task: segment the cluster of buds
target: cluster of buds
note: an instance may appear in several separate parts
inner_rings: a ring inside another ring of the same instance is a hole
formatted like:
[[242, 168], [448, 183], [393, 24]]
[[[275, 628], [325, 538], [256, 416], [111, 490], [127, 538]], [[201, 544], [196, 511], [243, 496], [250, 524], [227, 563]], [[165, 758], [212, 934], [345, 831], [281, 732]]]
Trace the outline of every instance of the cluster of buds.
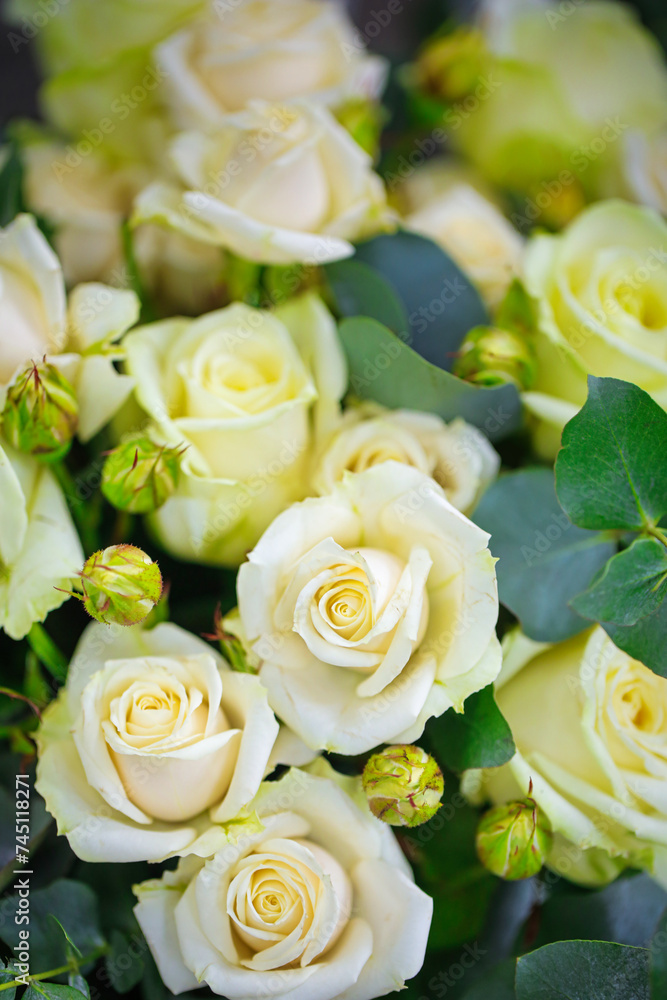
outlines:
[[132, 514], [146, 514], [160, 508], [174, 492], [178, 484], [180, 472], [180, 459], [184, 449], [155, 444], [148, 436], [139, 435], [125, 441], [108, 453], [102, 473], [101, 489], [104, 496], [114, 507]]
[[476, 845], [478, 856], [486, 868], [494, 874], [506, 880], [517, 880], [529, 878], [540, 871], [553, 843], [553, 833], [549, 820], [530, 796], [525, 799], [516, 801], [491, 809], [482, 817], [477, 830]]
[[431, 819], [440, 807], [444, 788], [444, 779], [436, 761], [421, 748], [411, 745], [396, 745], [387, 747], [370, 757], [364, 768], [362, 782], [370, 808], [374, 815], [390, 825], [412, 827], [419, 825]]
[[148, 616], [160, 599], [162, 592], [162, 578], [158, 565], [140, 548], [127, 544], [119, 544], [94, 553], [87, 559], [79, 576], [82, 594], [72, 594], [82, 600], [86, 610], [93, 618], [102, 623], [129, 626], [140, 623]]
[[7, 441], [18, 450], [46, 461], [58, 461], [68, 452], [78, 425], [78, 406], [73, 386], [54, 365], [44, 360], [40, 363], [32, 363], [19, 373], [8, 389], [2, 414], [2, 428]]

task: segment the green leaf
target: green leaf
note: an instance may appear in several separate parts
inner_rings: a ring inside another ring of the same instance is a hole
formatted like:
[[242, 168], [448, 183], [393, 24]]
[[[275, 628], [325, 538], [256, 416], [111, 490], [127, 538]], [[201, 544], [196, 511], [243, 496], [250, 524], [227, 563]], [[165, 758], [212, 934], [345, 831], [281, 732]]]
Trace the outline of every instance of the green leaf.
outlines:
[[569, 607], [569, 603], [606, 563], [616, 550], [616, 543], [605, 535], [579, 528], [572, 524], [559, 505], [555, 494], [553, 473], [549, 469], [533, 468], [504, 475], [487, 489], [473, 515], [473, 520], [491, 535], [490, 550], [499, 559], [496, 568], [500, 601], [520, 619], [524, 633], [536, 641], [554, 642], [561, 641], [587, 628], [589, 624]]
[[663, 600], [657, 611], [639, 620], [632, 626], [624, 627], [605, 622], [600, 623], [617, 647], [661, 676], [667, 677], [667, 658], [665, 650], [665, 637], [667, 633], [667, 600]]
[[143, 940], [136, 937], [132, 940], [118, 930], [113, 930], [110, 935], [110, 941], [111, 949], [105, 960], [105, 967], [112, 986], [119, 993], [123, 994], [132, 989], [142, 978], [144, 971], [144, 962], [142, 956], [146, 950]]
[[517, 962], [515, 985], [517, 1000], [649, 1000], [648, 950], [608, 942], [572, 941], [561, 941], [546, 946], [521, 957]]
[[667, 413], [645, 392], [633, 384], [616, 379], [588, 377], [588, 398], [582, 409], [564, 428], [561, 448], [556, 461], [556, 481], [559, 501], [571, 520], [579, 526], [592, 529], [623, 528], [640, 530], [648, 524], [657, 524], [667, 511], [667, 465], [665, 443], [667, 439]]
[[84, 995], [81, 991], [69, 985], [64, 985], [52, 983], [44, 981], [31, 981], [21, 1000], [42, 1000], [47, 997], [47, 1000], [81, 1000]]
[[374, 319], [383, 324], [397, 334], [405, 334], [408, 328], [408, 320], [406, 311], [397, 295], [381, 274], [369, 265], [355, 259], [349, 259], [328, 264], [324, 269], [332, 291], [338, 313], [343, 317], [366, 316]]
[[43, 626], [38, 623], [34, 623], [26, 637], [32, 650], [41, 662], [58, 682], [62, 683], [67, 679], [68, 663], [67, 659], [47, 633]]
[[0, 227], [6, 226], [24, 209], [22, 192], [23, 172], [22, 160], [17, 146], [13, 142], [9, 144], [7, 155], [0, 169]]
[[516, 389], [512, 384], [489, 388], [473, 385], [430, 363], [383, 325], [364, 316], [345, 319], [339, 326], [340, 337], [347, 356], [350, 373], [350, 386], [353, 393], [361, 398], [370, 399], [392, 408], [406, 408], [435, 413], [448, 421], [458, 416], [481, 428], [491, 440], [506, 436], [520, 425], [521, 404]]
[[667, 593], [667, 548], [654, 538], [639, 538], [631, 546], [610, 559], [598, 580], [586, 591], [576, 596], [570, 603], [579, 614], [594, 621], [611, 623], [622, 626], [633, 626], [638, 620], [655, 612], [663, 601]]
[[471, 768], [484, 768], [501, 766], [514, 756], [515, 747], [510, 728], [497, 706], [493, 695], [493, 684], [466, 698], [464, 713], [460, 714], [451, 709], [438, 719], [432, 722], [428, 731], [438, 761], [451, 770], [459, 773]]
[[[7, 966], [0, 959], [0, 984], [4, 984], [9, 982], [13, 982], [15, 978], [15, 973], [9, 970]], [[6, 989], [2, 990], [2, 994], [3, 1000], [14, 1000], [16, 992], [16, 987], [11, 987]]]
[[408, 316], [408, 339], [415, 351], [422, 357], [441, 368], [449, 369], [464, 337], [475, 326], [488, 324], [489, 316], [478, 292], [470, 280], [452, 259], [432, 240], [412, 232], [400, 231], [392, 234], [383, 234], [358, 245], [354, 259], [371, 266], [383, 277], [400, 299]]
[[667, 908], [663, 913], [657, 925], [650, 947], [650, 979], [652, 1000], [663, 1000], [667, 995]]
[[[83, 955], [89, 955], [105, 943], [99, 927], [97, 900], [92, 890], [81, 882], [59, 878], [46, 888], [30, 891], [30, 922], [31, 974], [38, 974], [68, 964], [70, 960], [68, 952], [70, 945], [62, 932], [62, 928]], [[12, 921], [6, 921], [0, 928], [0, 937], [11, 949], [19, 943], [18, 934], [20, 927]], [[7, 904], [12, 912], [18, 911], [18, 897], [13, 896]]]
[[546, 900], [541, 908], [538, 935], [534, 943], [535, 948], [566, 938], [600, 940], [635, 946], [647, 946], [652, 936], [657, 920], [667, 904], [667, 893], [646, 873], [636, 874], [625, 874], [601, 890], [593, 892], [563, 881], [557, 883], [550, 898]]

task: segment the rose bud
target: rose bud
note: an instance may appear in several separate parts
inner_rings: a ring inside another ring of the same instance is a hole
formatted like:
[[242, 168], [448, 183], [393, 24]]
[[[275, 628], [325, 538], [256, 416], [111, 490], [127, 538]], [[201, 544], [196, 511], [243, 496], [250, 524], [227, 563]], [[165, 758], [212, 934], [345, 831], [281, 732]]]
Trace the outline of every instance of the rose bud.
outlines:
[[83, 594], [80, 598], [89, 614], [99, 622], [129, 626], [134, 625], [144, 620], [159, 601], [162, 591], [162, 577], [157, 564], [140, 548], [127, 544], [119, 544], [97, 552], [87, 558], [80, 576]]
[[78, 424], [78, 406], [74, 388], [55, 366], [45, 360], [40, 363], [30, 363], [16, 378], [8, 388], [2, 418], [4, 435], [10, 444], [18, 450], [48, 461], [58, 461], [68, 452]]
[[101, 490], [106, 499], [116, 508], [134, 514], [150, 513], [162, 506], [174, 492], [178, 484], [180, 471], [180, 458], [183, 449], [156, 444], [147, 435], [140, 435], [123, 442], [108, 454], [103, 468]]
[[461, 346], [459, 355], [453, 366], [453, 372], [461, 378], [473, 383], [488, 386], [511, 382], [521, 389], [529, 389], [535, 378], [536, 364], [532, 347], [516, 333], [499, 328], [479, 326], [471, 330], [467, 335]]
[[479, 824], [476, 839], [477, 853], [484, 866], [494, 874], [507, 880], [517, 880], [529, 878], [540, 871], [553, 843], [553, 834], [549, 820], [531, 797], [494, 808], [485, 813]]
[[376, 817], [391, 825], [413, 827], [421, 824], [432, 818], [440, 807], [444, 786], [443, 776], [435, 760], [421, 748], [411, 745], [396, 745], [387, 747], [380, 752], [371, 756], [365, 765], [362, 777], [363, 786], [371, 810]]

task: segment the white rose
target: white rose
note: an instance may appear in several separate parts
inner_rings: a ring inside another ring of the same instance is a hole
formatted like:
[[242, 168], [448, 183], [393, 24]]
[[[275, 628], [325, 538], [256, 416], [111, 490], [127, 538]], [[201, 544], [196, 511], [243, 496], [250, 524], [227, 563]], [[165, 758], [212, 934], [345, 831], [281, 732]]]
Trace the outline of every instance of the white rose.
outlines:
[[279, 728], [258, 677], [234, 672], [210, 646], [177, 626], [162, 623], [152, 630], [113, 628], [92, 624], [84, 632], [71, 663], [67, 684], [45, 712], [39, 735], [37, 787], [77, 856], [89, 861], [159, 860], [179, 853], [207, 853], [206, 833], [212, 822], [232, 819], [254, 796], [267, 770]]
[[379, 98], [386, 76], [385, 61], [379, 57], [367, 55], [342, 6], [319, 0], [247, 0], [241, 3], [220, 7], [212, 3], [202, 17], [162, 43], [156, 50], [156, 59], [166, 76], [167, 102], [177, 127], [209, 129], [222, 123], [227, 112], [243, 110], [251, 100], [260, 99], [277, 102], [305, 96], [330, 106], [339, 104], [349, 97]]
[[440, 487], [420, 470], [388, 461], [346, 479], [329, 495], [295, 504], [276, 519], [238, 571], [238, 604], [243, 631], [260, 663], [260, 674], [276, 713], [311, 747], [349, 754], [361, 753], [383, 742], [411, 742], [421, 734], [426, 721], [453, 706], [460, 712], [467, 696], [493, 681], [500, 668], [500, 648], [494, 632], [498, 609], [494, 563], [487, 546], [489, 536], [448, 503]]
[[[497, 703], [511, 727], [518, 751], [508, 765], [482, 773], [482, 789], [496, 804], [527, 795], [531, 779], [533, 796], [552, 822], [557, 838], [546, 864], [565, 877], [590, 886], [612, 880], [624, 866], [647, 867], [666, 885], [667, 881], [667, 681], [616, 648], [600, 626], [555, 646], [534, 643], [515, 631], [503, 641], [504, 665], [497, 683]], [[469, 790], [479, 788], [479, 772], [469, 772], [463, 786]]]
[[540, 326], [536, 340], [537, 374], [533, 388], [521, 396], [529, 412], [538, 418], [536, 441], [538, 451], [551, 456], [558, 450], [562, 428], [586, 401], [588, 374], [632, 381], [646, 391], [662, 406], [667, 408], [667, 222], [653, 211], [618, 200], [597, 203], [584, 211], [559, 235], [537, 235], [528, 242], [524, 264], [525, 283], [529, 293], [539, 300]]
[[[129, 216], [135, 195], [147, 184], [149, 173], [144, 167], [119, 165], [103, 156], [94, 154], [73, 160], [68, 147], [39, 141], [24, 147], [25, 193], [28, 206], [54, 227], [54, 242], [68, 287], [86, 281], [99, 281], [122, 287], [128, 285], [129, 277], [122, 236], [122, 224]], [[180, 233], [153, 225], [142, 225], [134, 233], [133, 252], [142, 283], [152, 299], [166, 312], [196, 314], [214, 307], [222, 297], [223, 253], [217, 248], [190, 239]]]
[[313, 266], [352, 255], [351, 241], [383, 228], [389, 220], [383, 183], [373, 171], [371, 159], [326, 109], [300, 101], [280, 106], [257, 100], [242, 112], [226, 116], [215, 133], [184, 132], [174, 138], [170, 148], [172, 164], [182, 186], [159, 181], [146, 188], [136, 199], [134, 221], [160, 222], [202, 242], [226, 248], [245, 258], [271, 264], [307, 263]]
[[63, 495], [53, 474], [47, 466], [4, 445], [0, 447], [0, 627], [12, 638], [17, 640], [26, 635], [34, 621], [42, 621], [50, 611], [63, 603], [69, 596], [56, 588], [70, 589], [72, 577], [80, 570], [84, 556]]
[[181, 557], [211, 563], [238, 564], [274, 517], [291, 502], [307, 494], [309, 450], [329, 430], [338, 413], [338, 401], [346, 389], [346, 369], [334, 321], [319, 299], [311, 295], [290, 301], [272, 313], [237, 303], [194, 320], [172, 319], [137, 329], [125, 341], [128, 369], [136, 381], [136, 399], [151, 418], [155, 431], [172, 444], [188, 444], [181, 463], [181, 479], [175, 494], [152, 516], [152, 524], [164, 547]]
[[79, 285], [67, 301], [63, 276], [59, 261], [31, 216], [21, 215], [0, 233], [0, 404], [4, 403], [5, 390], [15, 374], [31, 361], [39, 361], [45, 355], [58, 367], [74, 386], [79, 407], [78, 436], [84, 441], [90, 439], [113, 415], [131, 391], [132, 380], [115, 372], [112, 362], [119, 354], [112, 344], [138, 319], [139, 301], [133, 292], [113, 289], [101, 284]]
[[320, 777], [293, 770], [278, 782], [265, 783], [250, 808], [260, 821], [238, 824], [207, 863], [187, 858], [176, 871], [135, 887], [139, 901], [134, 910], [165, 984], [176, 994], [206, 983], [217, 994], [236, 1000], [260, 996], [278, 1000], [366, 1000], [398, 990], [421, 969], [432, 913], [432, 900], [414, 885], [410, 871], [389, 827], [374, 818], [357, 792], [358, 783], [327, 771], [332, 777]]
[[649, 136], [639, 131], [626, 133], [624, 144], [624, 175], [629, 195], [634, 201], [667, 215], [667, 129]]
[[472, 279], [490, 308], [498, 306], [513, 278], [520, 273], [523, 239], [498, 208], [468, 181], [457, 176], [456, 172], [436, 166], [425, 171], [428, 175], [429, 184], [420, 184], [420, 170], [404, 187], [404, 196], [408, 200], [409, 212], [404, 221], [406, 227], [428, 237], [441, 246]]
[[453, 506], [465, 513], [470, 511], [487, 485], [496, 477], [500, 464], [499, 455], [481, 432], [460, 418], [447, 424], [438, 416], [417, 411], [403, 410], [392, 411], [373, 404], [366, 404], [347, 410], [340, 428], [319, 459], [313, 477], [314, 491], [321, 495], [331, 492], [347, 471], [357, 473], [384, 461], [393, 460], [412, 466], [436, 480]]

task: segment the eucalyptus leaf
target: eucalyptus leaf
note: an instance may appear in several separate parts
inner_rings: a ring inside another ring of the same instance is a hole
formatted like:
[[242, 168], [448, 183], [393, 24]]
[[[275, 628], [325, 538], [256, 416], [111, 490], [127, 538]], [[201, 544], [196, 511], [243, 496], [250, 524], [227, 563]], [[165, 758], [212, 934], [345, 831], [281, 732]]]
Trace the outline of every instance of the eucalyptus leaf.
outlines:
[[82, 1000], [85, 995], [79, 990], [69, 985], [65, 985], [42, 981], [32, 981], [23, 995], [22, 1000], [53, 1000]]
[[407, 231], [399, 231], [392, 234], [382, 234], [358, 245], [354, 259], [369, 265], [379, 273], [397, 294], [407, 313], [409, 342], [418, 354], [440, 368], [449, 369], [464, 337], [474, 326], [489, 324], [489, 316], [478, 292], [470, 279], [438, 245], [426, 237]]
[[592, 529], [642, 529], [648, 524], [657, 524], [667, 511], [667, 414], [648, 394], [634, 384], [616, 379], [589, 376], [587, 402], [564, 428], [561, 448], [556, 461], [556, 482], [559, 501], [572, 521], [582, 527]]
[[649, 987], [649, 950], [642, 948], [636, 948], [615, 943], [595, 941], [560, 941], [535, 950], [518, 959], [515, 980], [516, 1000], [650, 1000]]
[[119, 931], [113, 930], [110, 935], [110, 951], [105, 959], [105, 967], [112, 986], [119, 993], [123, 994], [132, 989], [142, 978], [144, 971], [144, 964], [142, 956], [146, 949], [141, 946], [142, 942], [135, 936], [132, 940]]
[[430, 724], [428, 733], [438, 761], [451, 770], [459, 773], [472, 768], [484, 768], [501, 766], [514, 756], [515, 747], [510, 728], [496, 704], [493, 692], [493, 684], [466, 698], [464, 713], [456, 713], [452, 708]]
[[492, 441], [505, 436], [520, 426], [521, 403], [515, 387], [509, 384], [490, 388], [473, 385], [428, 362], [386, 327], [371, 318], [355, 317], [344, 320], [339, 327], [340, 336], [347, 357], [350, 374], [350, 389], [360, 398], [373, 400], [391, 408], [405, 408], [435, 413], [448, 420], [460, 417], [481, 428]]
[[667, 648], [664, 640], [667, 635], [667, 600], [663, 600], [658, 609], [652, 614], [640, 619], [632, 626], [624, 627], [605, 622], [601, 624], [616, 646], [661, 676], [667, 677]]
[[574, 526], [557, 503], [552, 470], [544, 468], [531, 468], [508, 474], [500, 478], [487, 489], [473, 515], [473, 520], [491, 535], [490, 550], [499, 559], [496, 568], [500, 601], [520, 619], [524, 634], [537, 641], [556, 642], [571, 637], [589, 626], [588, 622], [573, 611], [568, 604], [602, 568], [616, 551], [616, 542], [608, 535], [587, 530]]
[[407, 314], [398, 296], [382, 275], [369, 265], [357, 259], [349, 259], [328, 264], [324, 269], [328, 279], [338, 313], [343, 317], [367, 316], [380, 322], [397, 334], [405, 334], [408, 328]]
[[[84, 957], [99, 949], [105, 942], [100, 930], [97, 900], [92, 890], [83, 883], [67, 879], [58, 879], [46, 888], [30, 891], [30, 925], [31, 973], [36, 974], [69, 964], [71, 951], [70, 940], [74, 943]], [[0, 925], [0, 937], [10, 949], [19, 944], [18, 934], [20, 927], [11, 920]], [[7, 905], [13, 913], [18, 910], [18, 897], [11, 897]], [[63, 928], [68, 936], [63, 934]]]
[[[8, 968], [0, 958], [0, 984], [6, 984], [14, 981], [15, 977], [15, 973]], [[4, 988], [2, 991], [3, 1000], [14, 1000], [16, 992], [16, 986]]]
[[657, 611], [667, 594], [667, 547], [654, 538], [639, 538], [628, 548], [610, 559], [601, 575], [590, 588], [574, 598], [570, 603], [579, 614], [594, 621], [607, 622], [621, 626], [632, 626], [640, 619]]

